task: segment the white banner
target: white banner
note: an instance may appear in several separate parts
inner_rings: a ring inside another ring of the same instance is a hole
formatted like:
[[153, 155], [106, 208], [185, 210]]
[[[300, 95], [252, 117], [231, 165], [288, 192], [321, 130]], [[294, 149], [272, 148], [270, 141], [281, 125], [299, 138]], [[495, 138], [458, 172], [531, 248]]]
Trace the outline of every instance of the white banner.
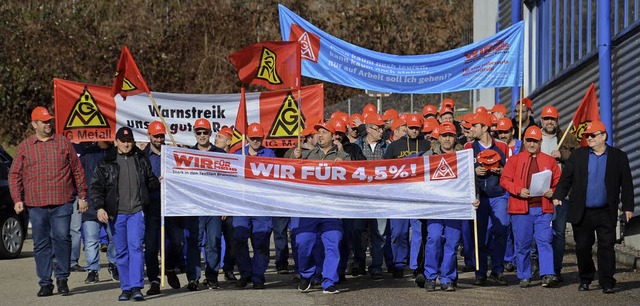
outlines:
[[475, 185], [473, 169], [472, 150], [466, 150], [451, 154], [413, 158], [373, 161], [346, 161], [342, 162], [269, 158], [213, 153], [182, 148], [162, 146], [162, 211], [164, 216], [199, 216], [212, 215], [241, 216], [277, 216], [339, 218], [402, 218], [447, 219], [473, 219], [475, 214], [471, 203], [475, 200]]

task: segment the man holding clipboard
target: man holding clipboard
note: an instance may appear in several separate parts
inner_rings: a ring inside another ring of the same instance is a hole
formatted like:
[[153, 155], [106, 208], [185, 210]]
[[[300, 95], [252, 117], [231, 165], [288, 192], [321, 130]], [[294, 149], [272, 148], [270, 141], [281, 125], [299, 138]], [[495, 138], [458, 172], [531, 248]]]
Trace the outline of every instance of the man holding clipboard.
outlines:
[[[508, 212], [511, 216], [511, 221], [513, 225], [516, 256], [517, 276], [521, 280], [520, 286], [524, 288], [531, 286], [531, 266], [530, 249], [534, 238], [538, 247], [540, 262], [540, 273], [543, 287], [551, 287], [557, 284], [557, 279], [554, 272], [552, 243], [553, 233], [551, 225], [554, 209], [552, 198], [555, 187], [559, 180], [561, 174], [560, 169], [553, 157], [539, 151], [542, 137], [542, 130], [536, 126], [531, 126], [524, 132], [524, 150], [518, 154], [510, 157], [505, 166], [500, 181], [501, 186], [511, 194], [508, 201]], [[545, 170], [551, 173], [548, 186], [545, 181]], [[535, 194], [532, 187], [537, 187]]]

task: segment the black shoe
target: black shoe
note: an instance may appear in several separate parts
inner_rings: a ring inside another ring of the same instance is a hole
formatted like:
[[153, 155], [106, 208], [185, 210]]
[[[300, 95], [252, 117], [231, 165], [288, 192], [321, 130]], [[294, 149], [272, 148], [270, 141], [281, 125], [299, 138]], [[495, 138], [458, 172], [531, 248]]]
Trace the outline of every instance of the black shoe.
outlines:
[[339, 291], [333, 284], [326, 289], [323, 290], [323, 293], [326, 294], [335, 294], [339, 293]]
[[615, 293], [614, 288], [610, 287], [604, 287], [602, 290], [603, 293], [606, 294], [611, 294]]
[[40, 289], [37, 294], [38, 297], [44, 297], [53, 295], [53, 291], [54, 287], [51, 283], [50, 285], [45, 285], [40, 287]]
[[419, 288], [423, 288], [425, 287], [426, 277], [425, 278], [424, 274], [420, 273], [415, 278], [415, 282]]
[[554, 275], [544, 275], [542, 281], [542, 287], [552, 287], [556, 286], [558, 282], [556, 276]]
[[87, 277], [84, 281], [85, 284], [98, 283], [99, 281], [99, 276], [98, 271], [90, 270], [87, 276]]
[[237, 279], [233, 272], [234, 271], [225, 271], [224, 274], [224, 279], [227, 281], [233, 282], [237, 281]]
[[532, 277], [533, 279], [537, 279], [540, 275], [539, 262], [536, 260], [532, 260], [531, 263], [531, 269]]
[[171, 288], [175, 289], [179, 289], [181, 286], [180, 281], [177, 276], [175, 270], [170, 270], [172, 271], [166, 271], [167, 281]]
[[465, 272], [473, 272], [475, 271], [475, 267], [471, 266], [469, 266], [465, 265], [464, 267], [463, 265], [462, 271]]
[[436, 289], [436, 284], [435, 280], [426, 280], [424, 287], [426, 291], [435, 291]]
[[360, 269], [356, 266], [352, 266], [350, 270], [350, 274], [353, 276], [357, 276], [361, 274], [361, 273]]
[[187, 289], [190, 291], [198, 291], [199, 289], [199, 284], [198, 280], [192, 280], [188, 282]]
[[131, 291], [125, 290], [124, 289], [120, 295], [119, 294], [118, 301], [129, 301], [131, 298]]
[[110, 274], [112, 278], [112, 280], [117, 281], [119, 281], [119, 273], [116, 265], [111, 263], [109, 263], [108, 267], [108, 271]]
[[508, 284], [507, 280], [504, 278], [503, 274], [499, 274], [495, 273], [492, 272], [489, 277], [499, 285], [502, 286], [507, 286]]
[[241, 278], [236, 281], [235, 286], [237, 288], [245, 288], [248, 284], [250, 279], [241, 277]]
[[135, 301], [143, 301], [145, 300], [144, 296], [141, 292], [140, 288], [136, 288], [131, 291], [131, 299], [133, 299]]
[[556, 272], [556, 276], [557, 282], [564, 282], [564, 279], [561, 273], [560, 272]]
[[311, 282], [311, 289], [322, 289], [322, 281], [319, 279], [312, 279]]
[[402, 270], [397, 269], [392, 272], [393, 279], [394, 278], [403, 278], [404, 276], [404, 271]]
[[294, 274], [292, 277], [291, 282], [295, 284], [295, 283], [299, 283], [301, 278], [300, 275], [301, 274]]
[[66, 279], [60, 279], [56, 281], [56, 282], [58, 293], [63, 296], [65, 296], [69, 295], [69, 288]]
[[210, 280], [205, 280], [203, 283], [207, 288], [211, 290], [216, 289], [220, 289], [219, 284], [217, 279], [212, 279]]
[[288, 274], [290, 273], [290, 269], [289, 271], [288, 267], [285, 267], [281, 268], [277, 268], [276, 271], [277, 269], [277, 274]]
[[382, 273], [380, 272], [372, 272], [371, 275], [372, 279], [375, 280], [382, 280], [384, 278]]
[[298, 286], [298, 290], [302, 292], [308, 292], [311, 287], [311, 283], [310, 279], [300, 277], [300, 281]]
[[258, 283], [254, 282], [253, 285], [253, 289], [259, 290], [264, 289], [265, 289], [265, 284], [261, 282], [262, 283]]
[[589, 291], [589, 284], [585, 283], [580, 283], [579, 288], [578, 286], [578, 291]]
[[146, 293], [148, 296], [157, 295], [161, 293], [159, 281], [152, 281], [150, 284], [150, 288]]
[[346, 282], [346, 276], [344, 275], [339, 275], [339, 279], [337, 284], [343, 283]]
[[487, 282], [487, 281], [486, 277], [481, 277], [476, 276], [475, 281], [474, 279], [473, 285], [480, 286], [485, 286]]
[[513, 272], [515, 270], [515, 266], [514, 264], [510, 262], [506, 262], [505, 264], [504, 262], [504, 270], [508, 272]]
[[522, 288], [527, 288], [531, 286], [531, 282], [530, 279], [522, 279], [520, 282], [519, 286]]
[[70, 273], [71, 272], [85, 272], [85, 269], [81, 266], [77, 264], [74, 265], [69, 268]]
[[451, 292], [456, 291], [456, 289], [453, 283], [444, 283], [446, 284], [441, 284], [441, 289], [444, 291]]

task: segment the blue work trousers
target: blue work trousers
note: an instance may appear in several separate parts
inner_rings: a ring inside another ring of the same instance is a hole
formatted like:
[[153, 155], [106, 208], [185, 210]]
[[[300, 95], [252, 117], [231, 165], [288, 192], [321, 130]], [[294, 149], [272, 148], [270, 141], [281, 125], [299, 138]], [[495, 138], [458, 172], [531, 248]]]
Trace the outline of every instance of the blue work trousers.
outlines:
[[[272, 230], [272, 222], [271, 217], [256, 217], [234, 216], [233, 220], [234, 236], [234, 240], [238, 265], [238, 269], [242, 278], [249, 280], [254, 283], [265, 283], [265, 274], [269, 261], [269, 256], [270, 238]], [[249, 254], [248, 239], [251, 237], [253, 252], [253, 259]]]
[[531, 264], [531, 253], [532, 241], [535, 240], [539, 255], [540, 275], [555, 275], [554, 268], [553, 251], [552, 247], [553, 231], [551, 224], [553, 215], [550, 213], [542, 213], [542, 207], [529, 207], [529, 214], [518, 214], [511, 215], [511, 220], [513, 224], [516, 258], [517, 274], [519, 279], [529, 279], [532, 277]]
[[408, 263], [409, 257], [409, 233], [410, 219], [389, 219], [390, 228], [391, 248], [392, 252], [393, 264], [391, 268], [395, 270], [403, 271]]
[[[296, 235], [296, 242], [298, 246], [298, 256], [299, 272], [303, 278], [311, 279], [318, 272], [316, 267], [321, 261], [322, 265], [322, 287], [325, 289], [339, 281], [338, 267], [340, 260], [340, 254], [339, 245], [342, 238], [342, 222], [340, 219], [326, 218], [300, 218]], [[324, 257], [322, 261], [316, 259], [312, 260], [314, 248], [319, 244], [318, 237], [324, 248]]]
[[461, 237], [461, 226], [463, 221], [459, 220], [427, 220], [427, 239], [425, 247], [425, 275], [428, 280], [435, 280], [439, 275], [441, 284], [445, 284], [453, 282], [457, 276], [457, 247]]
[[[489, 251], [491, 251], [492, 265], [492, 273], [501, 274], [504, 270], [503, 263], [506, 246], [506, 239], [507, 227], [510, 221], [507, 212], [507, 207], [508, 195], [506, 192], [503, 196], [491, 198], [480, 195], [480, 203], [477, 212], [477, 217], [479, 253], [479, 269], [476, 273], [476, 277], [485, 278], [488, 271], [488, 259]], [[489, 228], [489, 222], [491, 222], [491, 226]]]
[[113, 235], [116, 248], [116, 263], [120, 278], [120, 284], [121, 290], [131, 290], [135, 288], [143, 289], [144, 285], [144, 252], [143, 245], [145, 234], [145, 225], [143, 211], [132, 214], [117, 214], [115, 221], [111, 221], [111, 225], [113, 229]]

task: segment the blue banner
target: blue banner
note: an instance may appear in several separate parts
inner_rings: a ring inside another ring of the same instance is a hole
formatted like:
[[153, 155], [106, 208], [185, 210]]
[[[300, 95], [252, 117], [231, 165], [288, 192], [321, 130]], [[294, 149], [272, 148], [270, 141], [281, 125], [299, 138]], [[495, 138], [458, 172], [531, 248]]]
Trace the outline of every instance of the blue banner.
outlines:
[[301, 41], [302, 59], [302, 75], [312, 78], [356, 88], [395, 93], [437, 93], [499, 87], [521, 86], [523, 78], [524, 22], [520, 22], [484, 40], [456, 49], [429, 55], [396, 55], [382, 53], [362, 48], [334, 37], [321, 30], [280, 4], [279, 13], [281, 33], [283, 41], [296, 40]]

